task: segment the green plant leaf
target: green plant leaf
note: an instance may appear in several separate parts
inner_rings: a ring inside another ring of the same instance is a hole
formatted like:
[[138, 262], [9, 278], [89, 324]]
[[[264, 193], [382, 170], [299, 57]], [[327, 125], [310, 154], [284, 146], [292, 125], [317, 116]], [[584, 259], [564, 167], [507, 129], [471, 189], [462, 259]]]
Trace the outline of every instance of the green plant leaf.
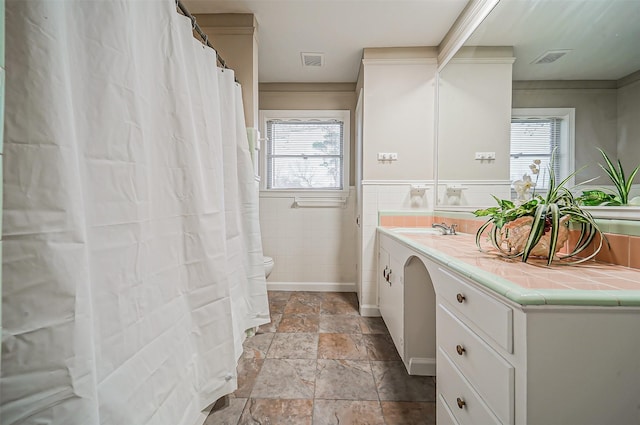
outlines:
[[522, 261], [525, 262], [527, 261], [533, 249], [537, 244], [544, 233], [545, 220], [546, 216], [547, 205], [543, 204], [539, 204], [536, 208], [535, 214], [533, 220], [531, 224], [531, 228], [530, 233], [523, 249]]

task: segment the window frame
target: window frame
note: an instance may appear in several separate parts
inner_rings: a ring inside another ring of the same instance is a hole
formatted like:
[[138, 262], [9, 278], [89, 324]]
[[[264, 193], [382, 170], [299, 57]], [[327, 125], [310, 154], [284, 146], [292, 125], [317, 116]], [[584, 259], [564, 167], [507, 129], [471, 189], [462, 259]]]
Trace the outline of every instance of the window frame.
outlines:
[[[267, 195], [277, 196], [282, 194], [287, 195], [294, 195], [299, 194], [310, 195], [316, 197], [342, 197], [349, 192], [350, 139], [350, 110], [259, 110], [259, 117], [261, 133], [264, 138], [261, 144], [260, 155], [260, 175], [262, 176], [260, 184], [260, 189], [261, 195]], [[342, 189], [318, 189], [286, 188], [282, 189], [274, 188], [267, 188], [267, 177], [266, 173], [267, 167], [267, 144], [266, 140], [267, 134], [267, 121], [275, 119], [282, 120], [337, 120], [342, 121], [343, 125], [342, 180]]]
[[[538, 108], [512, 108], [511, 119], [524, 119], [537, 118], [541, 119], [558, 118], [562, 119], [561, 127], [560, 131], [561, 135], [559, 149], [559, 155], [560, 159], [559, 168], [567, 175], [575, 172], [575, 108], [549, 108], [542, 107]], [[571, 176], [566, 186], [571, 189], [575, 184], [575, 176]], [[546, 189], [536, 190], [537, 193], [546, 193]], [[510, 155], [509, 168], [509, 173], [511, 176], [511, 157]], [[514, 188], [511, 187], [512, 194], [516, 194]]]

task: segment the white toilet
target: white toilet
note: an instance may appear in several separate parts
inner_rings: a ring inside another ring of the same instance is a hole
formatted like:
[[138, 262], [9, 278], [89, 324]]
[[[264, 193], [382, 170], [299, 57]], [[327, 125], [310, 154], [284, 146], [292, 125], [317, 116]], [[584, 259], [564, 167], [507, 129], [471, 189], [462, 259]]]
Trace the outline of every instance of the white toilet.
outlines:
[[272, 270], [274, 265], [274, 261], [272, 257], [265, 256], [263, 257], [264, 261], [265, 278], [268, 278]]

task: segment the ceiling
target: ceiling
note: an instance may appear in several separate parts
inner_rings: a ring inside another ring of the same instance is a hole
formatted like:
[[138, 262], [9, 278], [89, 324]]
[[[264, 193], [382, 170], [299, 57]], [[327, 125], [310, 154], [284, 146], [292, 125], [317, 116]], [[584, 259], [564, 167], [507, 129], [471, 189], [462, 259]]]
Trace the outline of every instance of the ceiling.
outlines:
[[[640, 0], [502, 0], [467, 41], [466, 46], [513, 46], [516, 59], [513, 70], [514, 80], [616, 80], [640, 70]], [[533, 61], [547, 50], [572, 50], [554, 63], [532, 65]]]
[[[184, 0], [186, 5], [192, 14], [215, 13], [253, 13], [258, 21], [259, 65], [259, 83], [303, 82], [356, 82], [363, 49], [369, 47], [395, 47], [438, 46], [466, 4], [466, 0], [236, 0]], [[320, 68], [302, 68], [301, 52], [324, 53], [324, 66]]]

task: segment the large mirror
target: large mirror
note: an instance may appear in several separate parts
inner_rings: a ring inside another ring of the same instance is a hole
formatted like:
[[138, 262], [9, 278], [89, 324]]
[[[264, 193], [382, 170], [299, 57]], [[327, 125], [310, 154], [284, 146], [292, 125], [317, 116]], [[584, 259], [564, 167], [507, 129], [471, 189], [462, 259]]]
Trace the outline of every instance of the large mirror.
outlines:
[[[575, 177], [575, 184], [591, 180], [584, 188], [609, 186], [610, 182], [597, 164], [603, 161], [597, 148], [601, 148], [613, 159], [620, 159], [625, 170], [631, 170], [640, 163], [640, 0], [501, 0], [452, 60], [441, 70], [439, 90], [438, 143], [438, 185], [437, 204], [439, 208], [469, 209], [494, 203], [491, 196], [514, 197], [513, 182], [527, 175], [534, 179], [544, 180], [551, 145], [558, 145], [555, 170], [564, 176], [585, 166]], [[541, 172], [535, 175], [529, 167], [537, 159], [541, 160]], [[537, 190], [544, 190], [544, 182], [538, 181]]]

